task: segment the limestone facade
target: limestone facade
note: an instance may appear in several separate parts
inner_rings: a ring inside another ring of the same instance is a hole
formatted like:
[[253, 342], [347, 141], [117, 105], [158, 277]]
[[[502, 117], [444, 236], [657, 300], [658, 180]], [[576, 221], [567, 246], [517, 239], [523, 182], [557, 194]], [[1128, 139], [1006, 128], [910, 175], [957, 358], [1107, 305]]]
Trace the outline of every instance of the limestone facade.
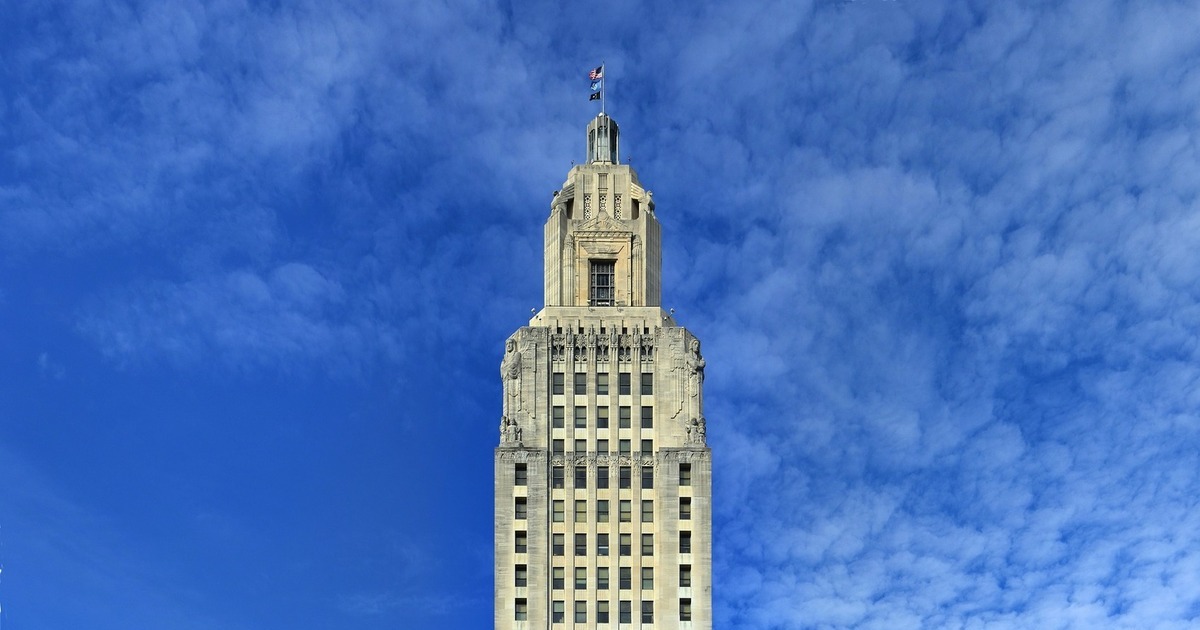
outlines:
[[588, 127], [588, 162], [572, 168], [562, 188], [555, 195], [545, 229], [545, 308], [507, 340], [500, 368], [504, 395], [495, 463], [495, 629], [502, 630], [613, 628], [711, 630], [711, 452], [707, 446], [702, 392], [705, 366], [698, 340], [661, 309], [661, 238], [652, 195], [641, 187], [635, 171], [617, 161], [619, 133], [616, 123], [602, 113]]

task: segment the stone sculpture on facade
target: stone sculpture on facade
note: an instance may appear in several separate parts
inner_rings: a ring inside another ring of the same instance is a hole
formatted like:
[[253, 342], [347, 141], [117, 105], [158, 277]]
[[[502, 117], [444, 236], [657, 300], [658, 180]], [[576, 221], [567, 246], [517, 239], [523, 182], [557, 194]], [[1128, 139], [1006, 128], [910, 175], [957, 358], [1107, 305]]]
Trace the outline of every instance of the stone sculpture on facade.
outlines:
[[516, 413], [521, 410], [520, 396], [521, 354], [514, 339], [509, 339], [506, 344], [506, 353], [502, 361], [500, 368], [505, 393], [504, 400], [505, 417], [515, 417]]
[[516, 420], [503, 415], [500, 426], [501, 440], [501, 445], [513, 445], [520, 446], [522, 441], [522, 430]]
[[704, 416], [697, 418], [692, 418], [686, 427], [686, 440], [688, 444], [693, 444], [702, 446], [706, 445], [706, 422]]

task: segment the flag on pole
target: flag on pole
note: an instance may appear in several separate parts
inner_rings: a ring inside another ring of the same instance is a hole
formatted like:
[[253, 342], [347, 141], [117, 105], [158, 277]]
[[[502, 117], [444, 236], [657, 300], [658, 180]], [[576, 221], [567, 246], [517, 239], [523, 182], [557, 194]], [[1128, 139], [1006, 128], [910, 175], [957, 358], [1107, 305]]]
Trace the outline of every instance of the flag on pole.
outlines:
[[604, 69], [603, 65], [597, 67], [590, 71], [589, 76], [589, 80], [595, 81], [603, 78]]
[[597, 91], [593, 93], [589, 96], [589, 101], [600, 100], [601, 96], [601, 92]]
[[602, 86], [602, 80], [596, 80], [591, 83], [591, 91], [595, 92], [600, 90]]

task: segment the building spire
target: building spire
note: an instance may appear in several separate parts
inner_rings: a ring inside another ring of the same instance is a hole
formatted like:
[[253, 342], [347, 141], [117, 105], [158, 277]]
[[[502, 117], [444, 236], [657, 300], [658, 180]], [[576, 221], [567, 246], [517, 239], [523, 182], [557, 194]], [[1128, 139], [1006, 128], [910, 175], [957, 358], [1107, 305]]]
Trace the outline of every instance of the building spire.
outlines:
[[619, 164], [619, 125], [605, 113], [601, 111], [589, 124], [587, 130], [587, 163], [592, 164], [598, 163], [605, 164]]

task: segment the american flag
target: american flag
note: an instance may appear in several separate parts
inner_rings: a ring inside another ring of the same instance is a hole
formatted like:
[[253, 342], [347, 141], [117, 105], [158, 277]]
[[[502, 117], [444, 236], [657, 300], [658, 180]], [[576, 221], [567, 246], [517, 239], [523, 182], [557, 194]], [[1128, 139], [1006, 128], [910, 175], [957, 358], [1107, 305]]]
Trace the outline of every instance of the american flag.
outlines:
[[603, 65], [597, 67], [590, 71], [589, 75], [589, 79], [593, 81], [598, 80], [603, 78]]

